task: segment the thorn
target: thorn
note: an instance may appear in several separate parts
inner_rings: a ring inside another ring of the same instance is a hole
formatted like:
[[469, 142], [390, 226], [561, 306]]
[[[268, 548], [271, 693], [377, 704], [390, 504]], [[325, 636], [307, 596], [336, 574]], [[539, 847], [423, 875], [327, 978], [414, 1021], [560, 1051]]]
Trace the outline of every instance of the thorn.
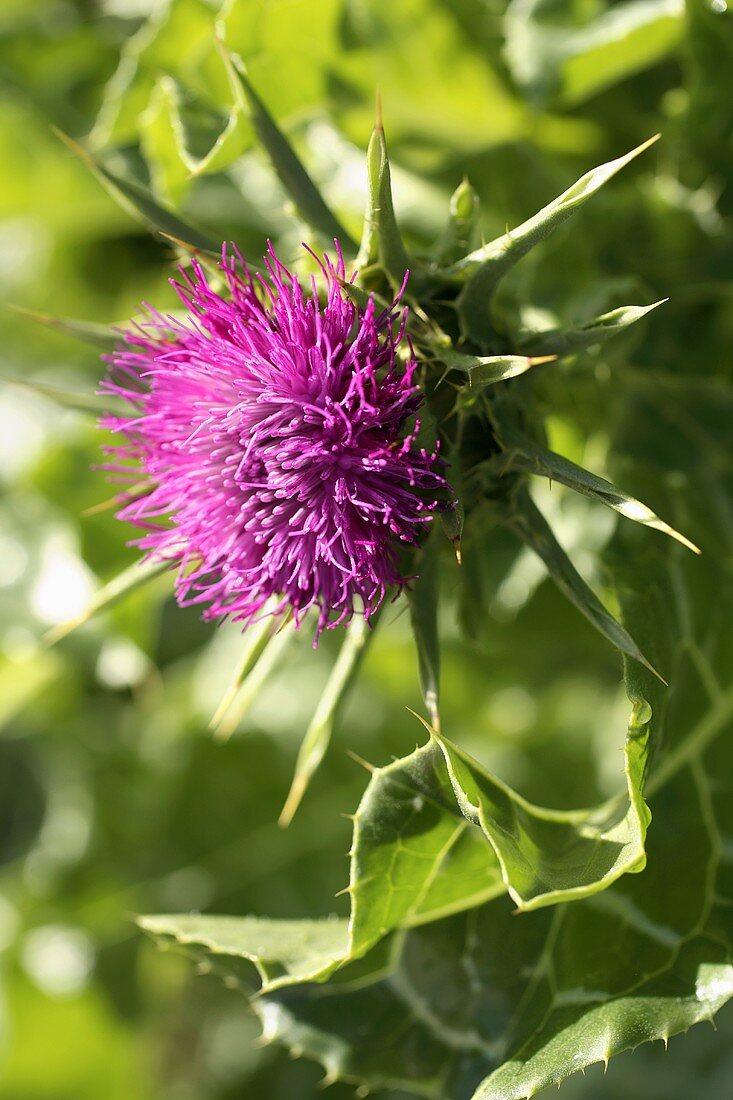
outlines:
[[282, 828], [286, 828], [290, 825], [306, 791], [308, 784], [309, 777], [306, 773], [301, 773], [296, 775], [293, 779], [292, 785], [278, 819], [278, 825]]
[[424, 727], [431, 736], [440, 736], [439, 723], [431, 725], [427, 720], [409, 707], [404, 708], [417, 719]]
[[460, 567], [462, 564], [462, 552], [461, 541], [460, 537], [453, 540], [453, 544], [457, 563]]
[[191, 258], [195, 258], [202, 254], [203, 250], [196, 246], [186, 242], [170, 233], [164, 231], [160, 231], [159, 235], [169, 241], [188, 254]]
[[86, 615], [82, 615], [66, 621], [50, 629], [41, 636], [41, 646], [50, 648], [54, 646], [78, 628], [86, 623], [87, 619]]
[[536, 357], [530, 357], [529, 361], [532, 367], [548, 362], [557, 361], [558, 356], [553, 354], [553, 355], [538, 356]]
[[353, 889], [351, 885], [348, 886], [335, 893], [333, 897], [338, 898], [353, 893]]
[[379, 771], [377, 767], [371, 764], [350, 749], [346, 749], [347, 755], [358, 764], [367, 770], [371, 775]]
[[377, 86], [375, 94], [375, 129], [379, 131], [383, 131], [382, 101], [380, 88]]
[[240, 685], [236, 685], [228, 688], [221, 700], [214, 714], [210, 720], [207, 728], [214, 734], [216, 740], [223, 742], [229, 739], [231, 731], [227, 732], [221, 730], [223, 720], [228, 712], [238, 693]]
[[85, 518], [90, 517], [137, 500], [146, 494], [151, 487], [152, 483], [147, 485], [142, 485], [119, 493], [105, 500], [92, 505], [81, 512], [81, 516]]
[[640, 145], [633, 151], [634, 155], [638, 155], [645, 151], [657, 142], [662, 137], [661, 132], [658, 132]]
[[[344, 819], [351, 821], [353, 824], [357, 819], [357, 815], [352, 813], [342, 812], [339, 816]], [[349, 854], [351, 853], [346, 853]]]
[[52, 124], [50, 127], [52, 133], [78, 157], [83, 160], [86, 165], [95, 170], [97, 166], [88, 152], [78, 143], [61, 129]]

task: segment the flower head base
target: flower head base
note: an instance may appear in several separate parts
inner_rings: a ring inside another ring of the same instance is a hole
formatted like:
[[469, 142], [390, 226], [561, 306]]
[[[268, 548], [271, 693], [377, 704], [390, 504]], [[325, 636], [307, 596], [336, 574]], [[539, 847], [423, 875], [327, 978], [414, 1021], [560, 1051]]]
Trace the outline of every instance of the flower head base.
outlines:
[[339, 283], [345, 276], [343, 259], [319, 261], [325, 294], [321, 303], [316, 278], [307, 289], [280, 263], [271, 247], [265, 259], [266, 275], [253, 278], [238, 253], [222, 257], [221, 268], [229, 291], [225, 297], [212, 287], [199, 264], [175, 286], [189, 314], [183, 320], [151, 312], [149, 320], [125, 333], [125, 346], [112, 358], [113, 368], [103, 389], [131, 403], [130, 416], [107, 416], [103, 425], [124, 437], [109, 468], [116, 476], [149, 479], [152, 489], [124, 506], [118, 516], [145, 530], [138, 543], [150, 556], [179, 564], [175, 591], [180, 605], [204, 604], [204, 618], [251, 621], [266, 610], [280, 616], [292, 610], [297, 626], [310, 608], [318, 609], [318, 631], [348, 621], [357, 610], [369, 619], [391, 588], [400, 589], [407, 581], [398, 564], [399, 543], [415, 544], [445, 490], [437, 454], [417, 446], [421, 394], [414, 381], [416, 363], [408, 340], [402, 362], [396, 356], [404, 335], [404, 317], [397, 305], [378, 314], [372, 299], [364, 310], [356, 307]]

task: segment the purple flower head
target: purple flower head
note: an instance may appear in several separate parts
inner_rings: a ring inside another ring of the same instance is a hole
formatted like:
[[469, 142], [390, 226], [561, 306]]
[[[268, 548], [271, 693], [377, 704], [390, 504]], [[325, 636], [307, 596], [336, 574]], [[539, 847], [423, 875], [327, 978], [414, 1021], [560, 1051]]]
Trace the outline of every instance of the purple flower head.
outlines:
[[132, 407], [128, 416], [109, 415], [102, 425], [123, 437], [107, 470], [151, 487], [124, 505], [118, 516], [145, 531], [137, 543], [151, 558], [177, 563], [176, 597], [180, 605], [205, 604], [204, 619], [228, 617], [248, 623], [264, 612], [282, 616], [291, 609], [297, 626], [310, 608], [318, 608], [318, 631], [350, 620], [356, 610], [369, 619], [391, 588], [398, 590], [407, 582], [397, 562], [400, 543], [414, 544], [446, 490], [437, 454], [421, 448], [416, 441], [421, 394], [413, 379], [417, 363], [407, 340], [401, 362], [396, 353], [404, 337], [405, 315], [397, 306], [379, 313], [372, 302], [359, 309], [343, 290], [344, 264], [337, 244], [338, 261], [319, 260], [324, 294], [319, 302], [317, 279], [306, 288], [280, 263], [271, 247], [265, 259], [266, 274], [253, 277], [236, 250], [233, 258], [224, 251], [220, 267], [227, 285], [226, 296], [210, 285], [198, 262], [176, 287], [188, 314], [183, 319], [152, 312], [147, 320], [124, 334], [125, 345], [114, 355], [104, 392], [123, 397]]

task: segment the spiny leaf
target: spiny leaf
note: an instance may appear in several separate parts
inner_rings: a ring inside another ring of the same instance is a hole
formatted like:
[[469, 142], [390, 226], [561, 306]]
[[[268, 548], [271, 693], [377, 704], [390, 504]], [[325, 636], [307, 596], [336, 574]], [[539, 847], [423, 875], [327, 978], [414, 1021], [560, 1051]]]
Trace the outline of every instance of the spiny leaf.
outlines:
[[132, 216], [144, 222], [153, 232], [173, 237], [186, 242], [190, 246], [212, 252], [218, 251], [216, 242], [185, 222], [171, 211], [157, 202], [149, 191], [138, 183], [114, 172], [62, 132], [54, 128], [56, 134], [93, 173], [115, 200]]
[[356, 244], [331, 211], [287, 139], [279, 128], [250, 82], [244, 65], [240, 58], [230, 55], [222, 45], [221, 49], [234, 90], [244, 110], [248, 113], [258, 138], [268, 154], [277, 174], [304, 221], [327, 240], [338, 239], [344, 249], [356, 252]]
[[389, 312], [393, 308], [391, 303], [385, 298], [374, 292], [366, 290], [355, 283], [343, 279], [339, 279], [339, 284], [344, 292], [357, 307], [362, 310], [366, 310], [370, 301], [374, 302], [375, 309], [380, 312]]
[[[406, 327], [408, 332], [427, 346], [437, 355], [442, 354], [442, 349], [449, 343], [449, 339], [434, 321], [421, 311], [419, 305], [411, 300], [409, 309], [406, 314]], [[368, 307], [370, 299], [373, 300], [376, 311], [390, 313], [395, 309], [395, 303], [372, 291], [368, 291], [354, 283], [343, 279], [338, 279], [339, 284], [346, 295], [362, 311]]]
[[210, 144], [204, 155], [197, 155], [192, 151], [185, 100], [191, 98], [191, 92], [187, 90], [185, 96], [177, 82], [170, 75], [164, 75], [155, 83], [147, 109], [140, 116], [140, 135], [141, 147], [149, 164], [154, 190], [170, 202], [177, 202], [195, 177], [222, 170], [237, 160], [251, 142], [250, 123], [239, 102], [235, 103], [210, 135]]
[[377, 118], [367, 150], [367, 165], [369, 196], [365, 220], [364, 236], [356, 263], [361, 268], [378, 260], [396, 288], [402, 284], [406, 272], [411, 266], [396, 220], [392, 197], [390, 168], [386, 140], [381, 118], [381, 109], [378, 103]]
[[251, 657], [246, 653], [239, 672], [244, 669], [243, 675], [238, 673], [212, 721], [218, 740], [227, 740], [246, 716], [268, 678], [276, 670], [285, 651], [292, 640], [292, 625], [287, 623], [280, 627], [274, 635], [266, 638], [262, 649], [257, 641]]
[[429, 537], [420, 553], [418, 566], [419, 574], [408, 595], [412, 626], [418, 658], [419, 677], [424, 701], [431, 723], [436, 729], [440, 729], [439, 699], [440, 689], [440, 649], [438, 631], [439, 571], [440, 530], [434, 525]]
[[[462, 562], [461, 543], [465, 517], [465, 511], [462, 498], [457, 496], [451, 507], [447, 511], [441, 512], [440, 519], [442, 528], [446, 536], [453, 545], [459, 566]], [[450, 474], [454, 474], [453, 469]]]
[[255, 965], [265, 988], [276, 989], [282, 984], [295, 981], [324, 980], [344, 956], [347, 940], [347, 922], [342, 920], [282, 921], [265, 920], [254, 917], [240, 918], [221, 916], [195, 915], [183, 916], [153, 915], [139, 918], [138, 925], [160, 943], [175, 943], [181, 946], [204, 946], [213, 956], [246, 959]]
[[661, 679], [660, 675], [648, 661], [626, 629], [610, 614], [577, 571], [563, 549], [557, 541], [552, 530], [526, 491], [522, 491], [515, 498], [515, 506], [507, 522], [509, 527], [543, 560], [553, 581], [563, 593], [608, 640], [623, 653], [635, 659]]
[[467, 385], [461, 389], [459, 396], [459, 405], [463, 408], [468, 408], [475, 403], [484, 389], [501, 381], [516, 377], [536, 366], [555, 360], [556, 356], [548, 355], [533, 357], [515, 355], [493, 356], [474, 356], [448, 349], [439, 351], [438, 358], [451, 370], [456, 370], [467, 375]]
[[246, 679], [254, 668], [276, 630], [276, 625], [265, 610], [265, 614], [257, 621], [249, 625], [244, 633], [242, 654], [232, 679], [217, 708], [210, 722], [210, 729], [219, 736], [221, 726], [230, 708], [236, 699]]
[[475, 247], [475, 241], [478, 231], [480, 215], [480, 203], [477, 193], [465, 178], [452, 195], [450, 201], [448, 222], [441, 238], [436, 247], [436, 263], [443, 265], [454, 263]]
[[293, 781], [279, 820], [281, 825], [289, 826], [315, 772], [320, 765], [329, 745], [339, 710], [353, 682], [368, 644], [373, 635], [374, 625], [369, 625], [362, 615], [356, 615], [346, 630], [346, 636], [314, 715], [305, 735], [298, 754]]
[[[265, 1038], [324, 1064], [328, 1074], [375, 1088], [383, 1086], [441, 1100], [522, 1100], [588, 1066], [645, 1042], [668, 1038], [714, 1015], [733, 995], [733, 883], [728, 840], [733, 834], [733, 803], [727, 778], [733, 771], [731, 662], [733, 658], [729, 556], [730, 463], [708, 461], [728, 439], [733, 404], [726, 387], [697, 378], [687, 382], [641, 378], [622, 413], [612, 455], [624, 454], [648, 488], [658, 484], [659, 448], [667, 445], [669, 424], [707, 425], [709, 454], [681, 447], [679, 483], [666, 486], [666, 509], [678, 518], [691, 509], [705, 527], [706, 542], [724, 551], [704, 564], [631, 525], [619, 525], [606, 556], [629, 628], [675, 677], [669, 692], [636, 660], [625, 660], [626, 692], [634, 704], [626, 755], [641, 830], [647, 822], [639, 789], [643, 778], [654, 816], [646, 841], [647, 864], [643, 874], [622, 874], [607, 888], [566, 903], [518, 915], [503, 891], [498, 861], [481, 828], [470, 823], [503, 793], [478, 765], [439, 737], [407, 757], [374, 771], [355, 819], [350, 958], [367, 949], [364, 959], [337, 968], [326, 987], [317, 985], [344, 942], [334, 928], [314, 979], [288, 984], [292, 960], [279, 971], [281, 986], [256, 1000]], [[496, 816], [497, 842], [508, 849], [519, 840], [529, 860], [507, 859], [517, 883], [527, 866], [564, 866], [564, 873], [586, 875], [589, 810], [570, 815], [538, 810], [505, 791], [510, 817]], [[537, 830], [567, 829], [557, 844], [522, 835], [529, 822]], [[204, 927], [200, 940], [228, 949], [231, 935], [210, 936]], [[272, 954], [266, 932], [259, 955]]]
[[590, 810], [565, 813], [532, 806], [490, 774], [455, 745], [434, 733], [428, 743], [405, 759], [375, 770], [355, 817], [350, 886], [352, 912], [350, 921], [258, 922], [216, 917], [156, 917], [143, 919], [142, 926], [159, 938], [202, 944], [218, 955], [244, 955], [256, 963], [267, 991], [306, 981], [324, 982], [336, 969], [362, 957], [394, 929], [419, 926], [486, 903], [508, 889], [514, 901], [527, 911], [575, 897], [589, 897], [625, 873], [640, 870], [644, 863], [644, 838], [649, 816], [640, 791], [648, 749], [647, 732], [649, 710], [636, 707], [627, 739], [627, 797]]
[[70, 391], [40, 381], [0, 376], [0, 381], [20, 388], [49, 400], [61, 407], [85, 414], [97, 417], [109, 408], [109, 401], [104, 401], [97, 395], [80, 392]]
[[548, 450], [512, 429], [501, 427], [499, 431], [500, 440], [508, 448], [507, 459], [510, 468], [536, 474], [558, 482], [615, 510], [626, 518], [665, 533], [696, 553], [700, 553], [699, 548], [657, 516], [648, 506], [618, 489], [611, 483], [558, 454]]
[[638, 321], [669, 299], [664, 299], [647, 306], [622, 306], [598, 317], [576, 328], [562, 329], [551, 329], [541, 332], [526, 335], [520, 339], [519, 345], [522, 350], [529, 352], [540, 351], [554, 354], [559, 357], [577, 352], [593, 346], [602, 344]]
[[80, 320], [55, 316], [11, 304], [11, 309], [32, 321], [70, 336], [82, 342], [107, 351], [113, 350], [120, 340], [120, 334], [116, 327]]
[[457, 306], [463, 334], [481, 342], [490, 335], [489, 302], [499, 280], [533, 247], [548, 236], [617, 173], [658, 139], [657, 135], [626, 154], [589, 171], [567, 190], [532, 217], [514, 229], [470, 254], [447, 270], [446, 274], [466, 283], [459, 294]]
[[82, 512], [83, 516], [87, 517], [124, 506], [147, 495], [153, 486], [152, 480], [146, 480], [132, 486], [128, 489], [118, 493], [107, 499], [89, 507]]
[[94, 616], [109, 609], [140, 587], [171, 568], [170, 561], [155, 561], [143, 560], [130, 566], [100, 588], [84, 611], [74, 618], [51, 629], [44, 637], [44, 642], [49, 645], [55, 644], [76, 629], [90, 621]]

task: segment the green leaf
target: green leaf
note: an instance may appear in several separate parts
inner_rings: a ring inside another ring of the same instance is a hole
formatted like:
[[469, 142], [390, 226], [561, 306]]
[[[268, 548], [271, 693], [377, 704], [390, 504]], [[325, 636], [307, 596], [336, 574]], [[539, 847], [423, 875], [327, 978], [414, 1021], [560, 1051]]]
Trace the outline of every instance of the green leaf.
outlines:
[[645, 862], [644, 839], [649, 816], [640, 793], [648, 754], [649, 707], [640, 698], [635, 705], [626, 745], [627, 795], [587, 810], [560, 812], [531, 805], [452, 743], [433, 731], [433, 741], [405, 759], [375, 772], [356, 817], [352, 858], [352, 951], [359, 952], [389, 930], [410, 923], [421, 912], [427, 887], [437, 881], [439, 864], [466, 830], [463, 818], [487, 841], [482, 872], [467, 893], [454, 893], [446, 900], [452, 909], [467, 908], [497, 889], [496, 863], [506, 890], [520, 909], [528, 911], [601, 891], [623, 874], [641, 871]]
[[392, 196], [390, 167], [385, 134], [381, 121], [381, 111], [378, 104], [377, 120], [367, 150], [368, 200], [364, 223], [364, 233], [356, 264], [359, 269], [379, 261], [396, 289], [400, 287], [411, 265], [396, 220]]
[[552, 579], [560, 590], [611, 643], [623, 653], [639, 662], [661, 679], [660, 675], [644, 655], [630, 634], [609, 612], [577, 571], [563, 549], [557, 541], [552, 530], [526, 491], [515, 496], [515, 506], [506, 523], [544, 562]]
[[[640, 792], [647, 752], [648, 709], [639, 702], [627, 738], [627, 796], [592, 809], [565, 813], [532, 806], [434, 730], [430, 741], [403, 760], [375, 770], [354, 819], [350, 886], [352, 909], [347, 938], [324, 931], [330, 950], [318, 952], [317, 966], [308, 947], [285, 974], [275, 969], [275, 985], [304, 981], [323, 981], [336, 969], [364, 956], [375, 944], [396, 929], [420, 925], [481, 904], [507, 890], [520, 908], [530, 910], [600, 891], [622, 874], [640, 870], [644, 863], [644, 837], [649, 816]], [[160, 935], [171, 929], [194, 928], [198, 941], [218, 953], [229, 953], [240, 926], [235, 918], [195, 918], [189, 926], [180, 918], [166, 916], [144, 926]], [[250, 943], [251, 920], [241, 921], [241, 935]], [[304, 939], [309, 945], [314, 922], [304, 922]], [[227, 934], [224, 940], [213, 934], [220, 919]], [[212, 921], [206, 939], [201, 938], [202, 921]], [[273, 973], [268, 969], [266, 985], [273, 989]]]
[[436, 729], [440, 729], [439, 701], [440, 689], [440, 648], [438, 632], [439, 574], [440, 530], [433, 524], [433, 529], [419, 556], [419, 574], [408, 594], [412, 628], [417, 652], [420, 683], [425, 704], [431, 723]]
[[276, 670], [293, 638], [292, 624], [288, 623], [279, 626], [275, 633], [271, 635], [271, 623], [256, 624], [250, 643], [251, 647], [246, 647], [239, 667], [211, 723], [217, 738], [223, 741], [231, 736], [246, 716], [268, 678]]
[[87, 394], [82, 392], [69, 391], [40, 381], [0, 376], [0, 381], [27, 391], [51, 401], [58, 406], [95, 417], [99, 417], [104, 411], [109, 409], [110, 402], [92, 393]]
[[135, 590], [171, 568], [171, 561], [159, 561], [141, 560], [128, 567], [110, 581], [103, 585], [94, 596], [84, 611], [78, 616], [51, 629], [44, 637], [45, 644], [53, 645], [81, 626], [85, 624], [98, 614], [109, 609], [124, 599]]
[[339, 285], [347, 296], [359, 309], [363, 310], [367, 309], [371, 300], [373, 300], [375, 308], [378, 312], [390, 311], [393, 305], [385, 298], [372, 291], [368, 291], [354, 283], [343, 279], [339, 279]]
[[[430, 741], [407, 757], [374, 771], [354, 819], [350, 885], [352, 908], [348, 939], [338, 959], [329, 957], [325, 969], [360, 958], [387, 934], [475, 906], [506, 891], [525, 912], [598, 892], [626, 873], [639, 871], [644, 865], [644, 838], [649, 817], [641, 793], [648, 748], [649, 706], [637, 699], [626, 743], [626, 794], [592, 809], [567, 812], [549, 810], [527, 802], [456, 746], [433, 730]], [[310, 972], [310, 980], [321, 980], [325, 972]]]
[[32, 321], [65, 334], [82, 342], [106, 351], [112, 351], [120, 343], [120, 334], [116, 327], [81, 320], [59, 317], [18, 306], [12, 305], [11, 309]]
[[437, 244], [435, 258], [436, 262], [441, 265], [452, 264], [464, 256], [476, 246], [480, 217], [480, 203], [477, 193], [465, 178], [452, 195], [450, 200], [448, 221], [442, 236]]
[[375, 627], [373, 622], [370, 626], [362, 615], [356, 615], [346, 629], [346, 635], [312, 720], [301, 744], [296, 763], [294, 778], [279, 820], [281, 825], [289, 825], [300, 803], [315, 772], [321, 764], [329, 745], [340, 708], [354, 680]]
[[532, 248], [548, 236], [623, 168], [659, 139], [656, 135], [628, 153], [587, 172], [567, 190], [531, 218], [502, 236], [478, 249], [447, 270], [446, 274], [464, 282], [457, 301], [457, 308], [464, 336], [482, 342], [490, 335], [489, 302], [500, 279]]
[[516, 355], [492, 356], [475, 356], [448, 349], [441, 349], [438, 354], [438, 359], [450, 370], [455, 370], [467, 375], [467, 384], [460, 390], [458, 403], [460, 408], [469, 408], [475, 403], [483, 391], [490, 386], [502, 381], [519, 376], [534, 367], [555, 360], [554, 355], [532, 357]]
[[664, 533], [696, 553], [700, 553], [699, 549], [688, 539], [659, 518], [647, 505], [616, 488], [613, 484], [564, 457], [546, 449], [515, 430], [502, 425], [498, 432], [500, 440], [507, 449], [507, 460], [509, 468], [535, 474], [560, 483], [613, 509], [626, 518]]
[[626, 306], [615, 309], [576, 328], [562, 329], [552, 329], [523, 336], [519, 342], [521, 350], [528, 352], [542, 352], [560, 357], [578, 352], [604, 343], [640, 320], [654, 309], [668, 301], [666, 298], [647, 306]]
[[139, 138], [141, 121], [150, 101], [150, 96], [161, 73], [201, 85], [201, 72], [215, 56], [213, 41], [214, 12], [206, 0], [168, 0], [166, 4], [156, 5], [149, 19], [143, 22], [138, 31], [125, 39], [118, 67], [106, 86], [100, 111], [91, 135], [91, 144], [96, 149], [112, 145], [120, 146], [131, 145]]
[[243, 959], [255, 965], [265, 989], [277, 989], [280, 985], [292, 982], [323, 980], [331, 973], [345, 952], [347, 940], [347, 922], [342, 920], [270, 920], [253, 917], [241, 918], [201, 915], [155, 915], [140, 918], [138, 922], [141, 928], [161, 943], [174, 943], [183, 947], [205, 947], [211, 956], [232, 959]]
[[245, 66], [238, 57], [232, 57], [223, 51], [234, 88], [243, 109], [247, 111], [258, 138], [265, 149], [279, 178], [304, 221], [327, 240], [338, 239], [344, 249], [356, 251], [357, 245], [330, 210], [287, 139], [279, 128], [250, 82]]
[[227, 716], [247, 678], [255, 667], [277, 630], [277, 623], [273, 621], [265, 608], [261, 618], [248, 626], [244, 634], [242, 654], [231, 681], [220, 702], [210, 722], [210, 729], [219, 737], [226, 736], [222, 731], [222, 725], [226, 723]]
[[[578, 5], [568, 4], [561, 10], [546, 0], [514, 0], [508, 5], [505, 17], [506, 57], [515, 80], [526, 89], [535, 103], [560, 102], [564, 104], [578, 104], [624, 78], [657, 63], [674, 49], [683, 34], [684, 6], [681, 0], [627, 0], [622, 4], [600, 7], [588, 13]], [[576, 18], [581, 9], [584, 16]]]
[[170, 210], [158, 203], [150, 192], [138, 183], [117, 174], [60, 131], [55, 130], [58, 136], [83, 162], [93, 173], [119, 205], [134, 217], [144, 223], [154, 232], [181, 241], [193, 248], [216, 253], [219, 249], [216, 242], [182, 220]]
[[[464, 755], [439, 738], [408, 757], [374, 773], [356, 818], [351, 952], [382, 936], [360, 963], [351, 984], [347, 965], [325, 984], [284, 982], [255, 1002], [265, 1038], [324, 1064], [328, 1075], [375, 1088], [388, 1086], [438, 1100], [522, 1100], [586, 1067], [647, 1041], [664, 1040], [712, 1017], [733, 995], [733, 882], [729, 850], [733, 824], [729, 777], [733, 772], [732, 622], [727, 612], [731, 595], [729, 503], [733, 495], [730, 463], [710, 461], [727, 439], [733, 402], [723, 385], [640, 379], [620, 417], [615, 451], [651, 485], [658, 484], [658, 466], [672, 422], [687, 442], [702, 423], [709, 432], [703, 450], [677, 447], [678, 477], [667, 489], [666, 507], [679, 518], [700, 516], [713, 555], [704, 565], [667, 540], [653, 540], [633, 525], [620, 525], [607, 556], [628, 625], [659, 662], [674, 673], [669, 691], [635, 661], [625, 661], [626, 688], [640, 725], [627, 748], [635, 775], [645, 766], [653, 820], [646, 840], [647, 864], [642, 874], [623, 875], [605, 889], [553, 907], [516, 914], [508, 898], [491, 895], [491, 877], [497, 866], [480, 830], [463, 817], [463, 831], [455, 840], [449, 832], [456, 800], [451, 773], [468, 795], [495, 798], [499, 793]], [[453, 893], [448, 859], [468, 836], [480, 844], [459, 854], [464, 871], [477, 856], [476, 877], [465, 875]], [[460, 908], [472, 885], [486, 890], [486, 900]], [[449, 891], [443, 908], [426, 905], [433, 887]], [[512, 816], [500, 841], [509, 846], [521, 835]], [[643, 743], [648, 736], [656, 751], [644, 766]], [[563, 853], [542, 841], [544, 856]], [[527, 806], [514, 802], [512, 814], [527, 814]], [[332, 960], [326, 951], [319, 983]]]

